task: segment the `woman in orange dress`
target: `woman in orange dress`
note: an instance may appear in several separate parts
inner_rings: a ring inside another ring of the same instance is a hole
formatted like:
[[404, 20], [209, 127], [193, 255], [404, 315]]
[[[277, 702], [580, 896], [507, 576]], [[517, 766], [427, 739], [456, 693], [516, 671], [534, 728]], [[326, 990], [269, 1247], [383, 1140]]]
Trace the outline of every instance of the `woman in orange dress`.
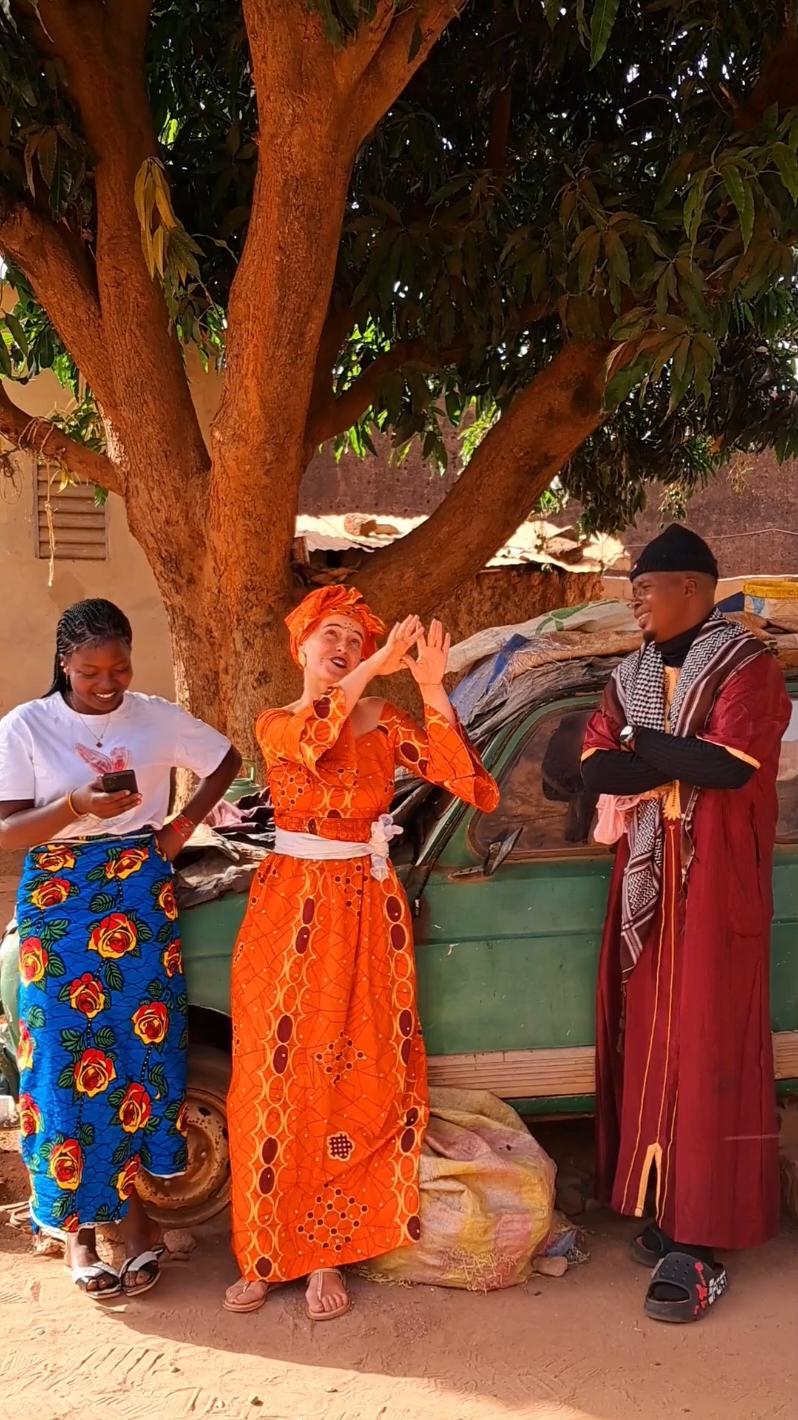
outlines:
[[[419, 1238], [418, 1164], [428, 1113], [426, 1062], [417, 1013], [412, 929], [406, 898], [387, 856], [395, 769], [398, 764], [489, 812], [498, 802], [498, 790], [462, 731], [442, 686], [450, 639], [434, 621], [427, 637], [415, 616], [395, 627], [379, 651], [376, 638], [386, 630], [354, 589], [327, 588], [311, 593], [287, 620], [293, 656], [304, 672], [304, 693], [296, 705], [264, 713], [256, 724], [275, 812], [277, 843], [256, 878], [232, 962], [233, 1073], [228, 1105], [232, 1181], [233, 1245], [242, 1277], [225, 1294], [226, 1309], [244, 1313], [261, 1308], [272, 1285], [307, 1276], [307, 1312], [312, 1319], [331, 1319], [348, 1311], [349, 1301], [340, 1270]], [[425, 700], [425, 731], [396, 707], [363, 694], [373, 677], [391, 674], [409, 668]]]

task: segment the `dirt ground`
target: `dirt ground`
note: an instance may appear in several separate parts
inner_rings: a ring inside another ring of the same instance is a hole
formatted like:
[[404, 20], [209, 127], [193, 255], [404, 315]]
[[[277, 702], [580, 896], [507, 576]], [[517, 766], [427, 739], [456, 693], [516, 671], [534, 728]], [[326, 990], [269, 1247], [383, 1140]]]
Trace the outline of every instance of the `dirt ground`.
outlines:
[[[771, 1420], [794, 1420], [798, 1399], [798, 1230], [785, 1221], [782, 1236], [767, 1247], [732, 1261], [731, 1289], [712, 1315], [693, 1328], [651, 1323], [641, 1312], [647, 1275], [626, 1257], [633, 1225], [604, 1213], [588, 1215], [590, 1261], [558, 1280], [535, 1277], [525, 1286], [483, 1296], [443, 1289], [379, 1286], [351, 1277], [354, 1308], [348, 1317], [325, 1326], [306, 1319], [301, 1286], [280, 1289], [254, 1316], [232, 1317], [221, 1308], [222, 1292], [235, 1276], [224, 1215], [197, 1231], [198, 1246], [188, 1262], [167, 1265], [158, 1288], [139, 1299], [96, 1306], [76, 1292], [61, 1261], [34, 1256], [29, 1239], [6, 1225], [0, 1212], [0, 1415], [18, 1420], [166, 1420], [222, 1415], [231, 1420], [570, 1420]], [[542, 1126], [538, 1135], [561, 1166], [584, 1166], [589, 1126]], [[0, 1206], [24, 1199], [25, 1183], [14, 1132], [0, 1129]], [[12, 899], [16, 868], [7, 860], [0, 871], [0, 915]]]
[[[591, 1261], [557, 1280], [536, 1277], [525, 1286], [483, 1296], [442, 1289], [381, 1286], [350, 1278], [354, 1307], [349, 1316], [330, 1325], [312, 1325], [305, 1315], [300, 1286], [277, 1290], [259, 1314], [233, 1318], [220, 1307], [224, 1287], [235, 1277], [224, 1217], [198, 1231], [198, 1246], [188, 1262], [165, 1266], [160, 1285], [143, 1298], [98, 1306], [77, 1294], [61, 1261], [35, 1257], [22, 1234], [0, 1225], [0, 1392], [3, 1415], [48, 1420], [159, 1420], [224, 1415], [231, 1420], [448, 1420], [673, 1420], [686, 1414], [697, 1420], [792, 1420], [798, 1394], [798, 1234], [788, 1223], [778, 1241], [735, 1261], [730, 1291], [712, 1315], [694, 1327], [670, 1327], [648, 1321], [640, 1309], [647, 1275], [625, 1255], [632, 1225], [603, 1213], [589, 1215]], [[0, 1132], [0, 1204], [22, 1197], [24, 1189], [14, 1136]]]

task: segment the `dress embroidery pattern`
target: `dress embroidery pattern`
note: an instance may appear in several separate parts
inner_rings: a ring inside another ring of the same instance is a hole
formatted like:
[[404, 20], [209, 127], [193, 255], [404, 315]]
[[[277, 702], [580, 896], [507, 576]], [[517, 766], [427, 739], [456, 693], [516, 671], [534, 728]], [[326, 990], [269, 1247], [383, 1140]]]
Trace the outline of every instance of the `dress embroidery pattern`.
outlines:
[[[392, 867], [384, 883], [371, 876], [369, 859], [310, 861], [272, 854], [258, 872], [233, 959], [232, 1000], [234, 1065], [229, 1101], [234, 1248], [243, 1277], [285, 1281], [320, 1268], [362, 1261], [419, 1238], [418, 1162], [428, 1115], [425, 1056], [417, 1013], [412, 929], [406, 900]], [[258, 727], [277, 823], [283, 828], [351, 842], [368, 840], [370, 824], [390, 807], [397, 762], [490, 812], [499, 792], [460, 730], [430, 711], [425, 734], [402, 712], [386, 705], [378, 727], [355, 741], [340, 692], [333, 690], [302, 717], [275, 710], [261, 717]]]

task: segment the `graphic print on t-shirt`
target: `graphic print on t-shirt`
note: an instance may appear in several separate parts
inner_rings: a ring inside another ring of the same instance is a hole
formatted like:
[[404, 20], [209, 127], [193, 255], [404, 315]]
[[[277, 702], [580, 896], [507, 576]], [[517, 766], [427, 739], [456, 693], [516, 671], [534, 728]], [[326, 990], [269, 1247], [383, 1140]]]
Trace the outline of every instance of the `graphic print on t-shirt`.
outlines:
[[106, 755], [93, 748], [78, 743], [75, 747], [77, 755], [99, 776], [120, 772], [125, 770], [129, 767], [130, 753], [128, 749], [122, 746], [113, 749]]

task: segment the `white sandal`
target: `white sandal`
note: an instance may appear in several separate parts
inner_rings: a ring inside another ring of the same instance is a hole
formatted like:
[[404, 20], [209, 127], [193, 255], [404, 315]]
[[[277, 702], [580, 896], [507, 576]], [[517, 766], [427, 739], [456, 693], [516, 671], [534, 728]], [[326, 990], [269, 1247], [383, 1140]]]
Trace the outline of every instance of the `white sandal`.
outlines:
[[[127, 1297], [131, 1297], [143, 1294], [156, 1285], [160, 1278], [160, 1269], [159, 1254], [152, 1250], [146, 1250], [135, 1257], [127, 1259], [120, 1270], [119, 1274], [122, 1293]], [[144, 1283], [140, 1283], [129, 1287], [124, 1284], [129, 1274], [143, 1272], [147, 1279]]]
[[308, 1280], [311, 1287], [315, 1282], [316, 1300], [321, 1303], [323, 1296], [323, 1278], [327, 1275], [336, 1275], [344, 1287], [345, 1299], [343, 1303], [335, 1309], [330, 1311], [323, 1310], [313, 1311], [308, 1303], [307, 1308], [307, 1315], [313, 1321], [326, 1321], [336, 1319], [344, 1315], [351, 1309], [352, 1303], [345, 1286], [342, 1274], [337, 1268], [323, 1268], [313, 1272]]
[[[75, 1285], [89, 1298], [96, 1301], [103, 1301], [109, 1298], [115, 1298], [119, 1296], [122, 1290], [122, 1283], [120, 1275], [116, 1270], [100, 1261], [82, 1267], [74, 1268], [66, 1264]], [[103, 1288], [90, 1288], [88, 1284], [92, 1281], [99, 1281], [100, 1278], [111, 1278], [113, 1285]]]

